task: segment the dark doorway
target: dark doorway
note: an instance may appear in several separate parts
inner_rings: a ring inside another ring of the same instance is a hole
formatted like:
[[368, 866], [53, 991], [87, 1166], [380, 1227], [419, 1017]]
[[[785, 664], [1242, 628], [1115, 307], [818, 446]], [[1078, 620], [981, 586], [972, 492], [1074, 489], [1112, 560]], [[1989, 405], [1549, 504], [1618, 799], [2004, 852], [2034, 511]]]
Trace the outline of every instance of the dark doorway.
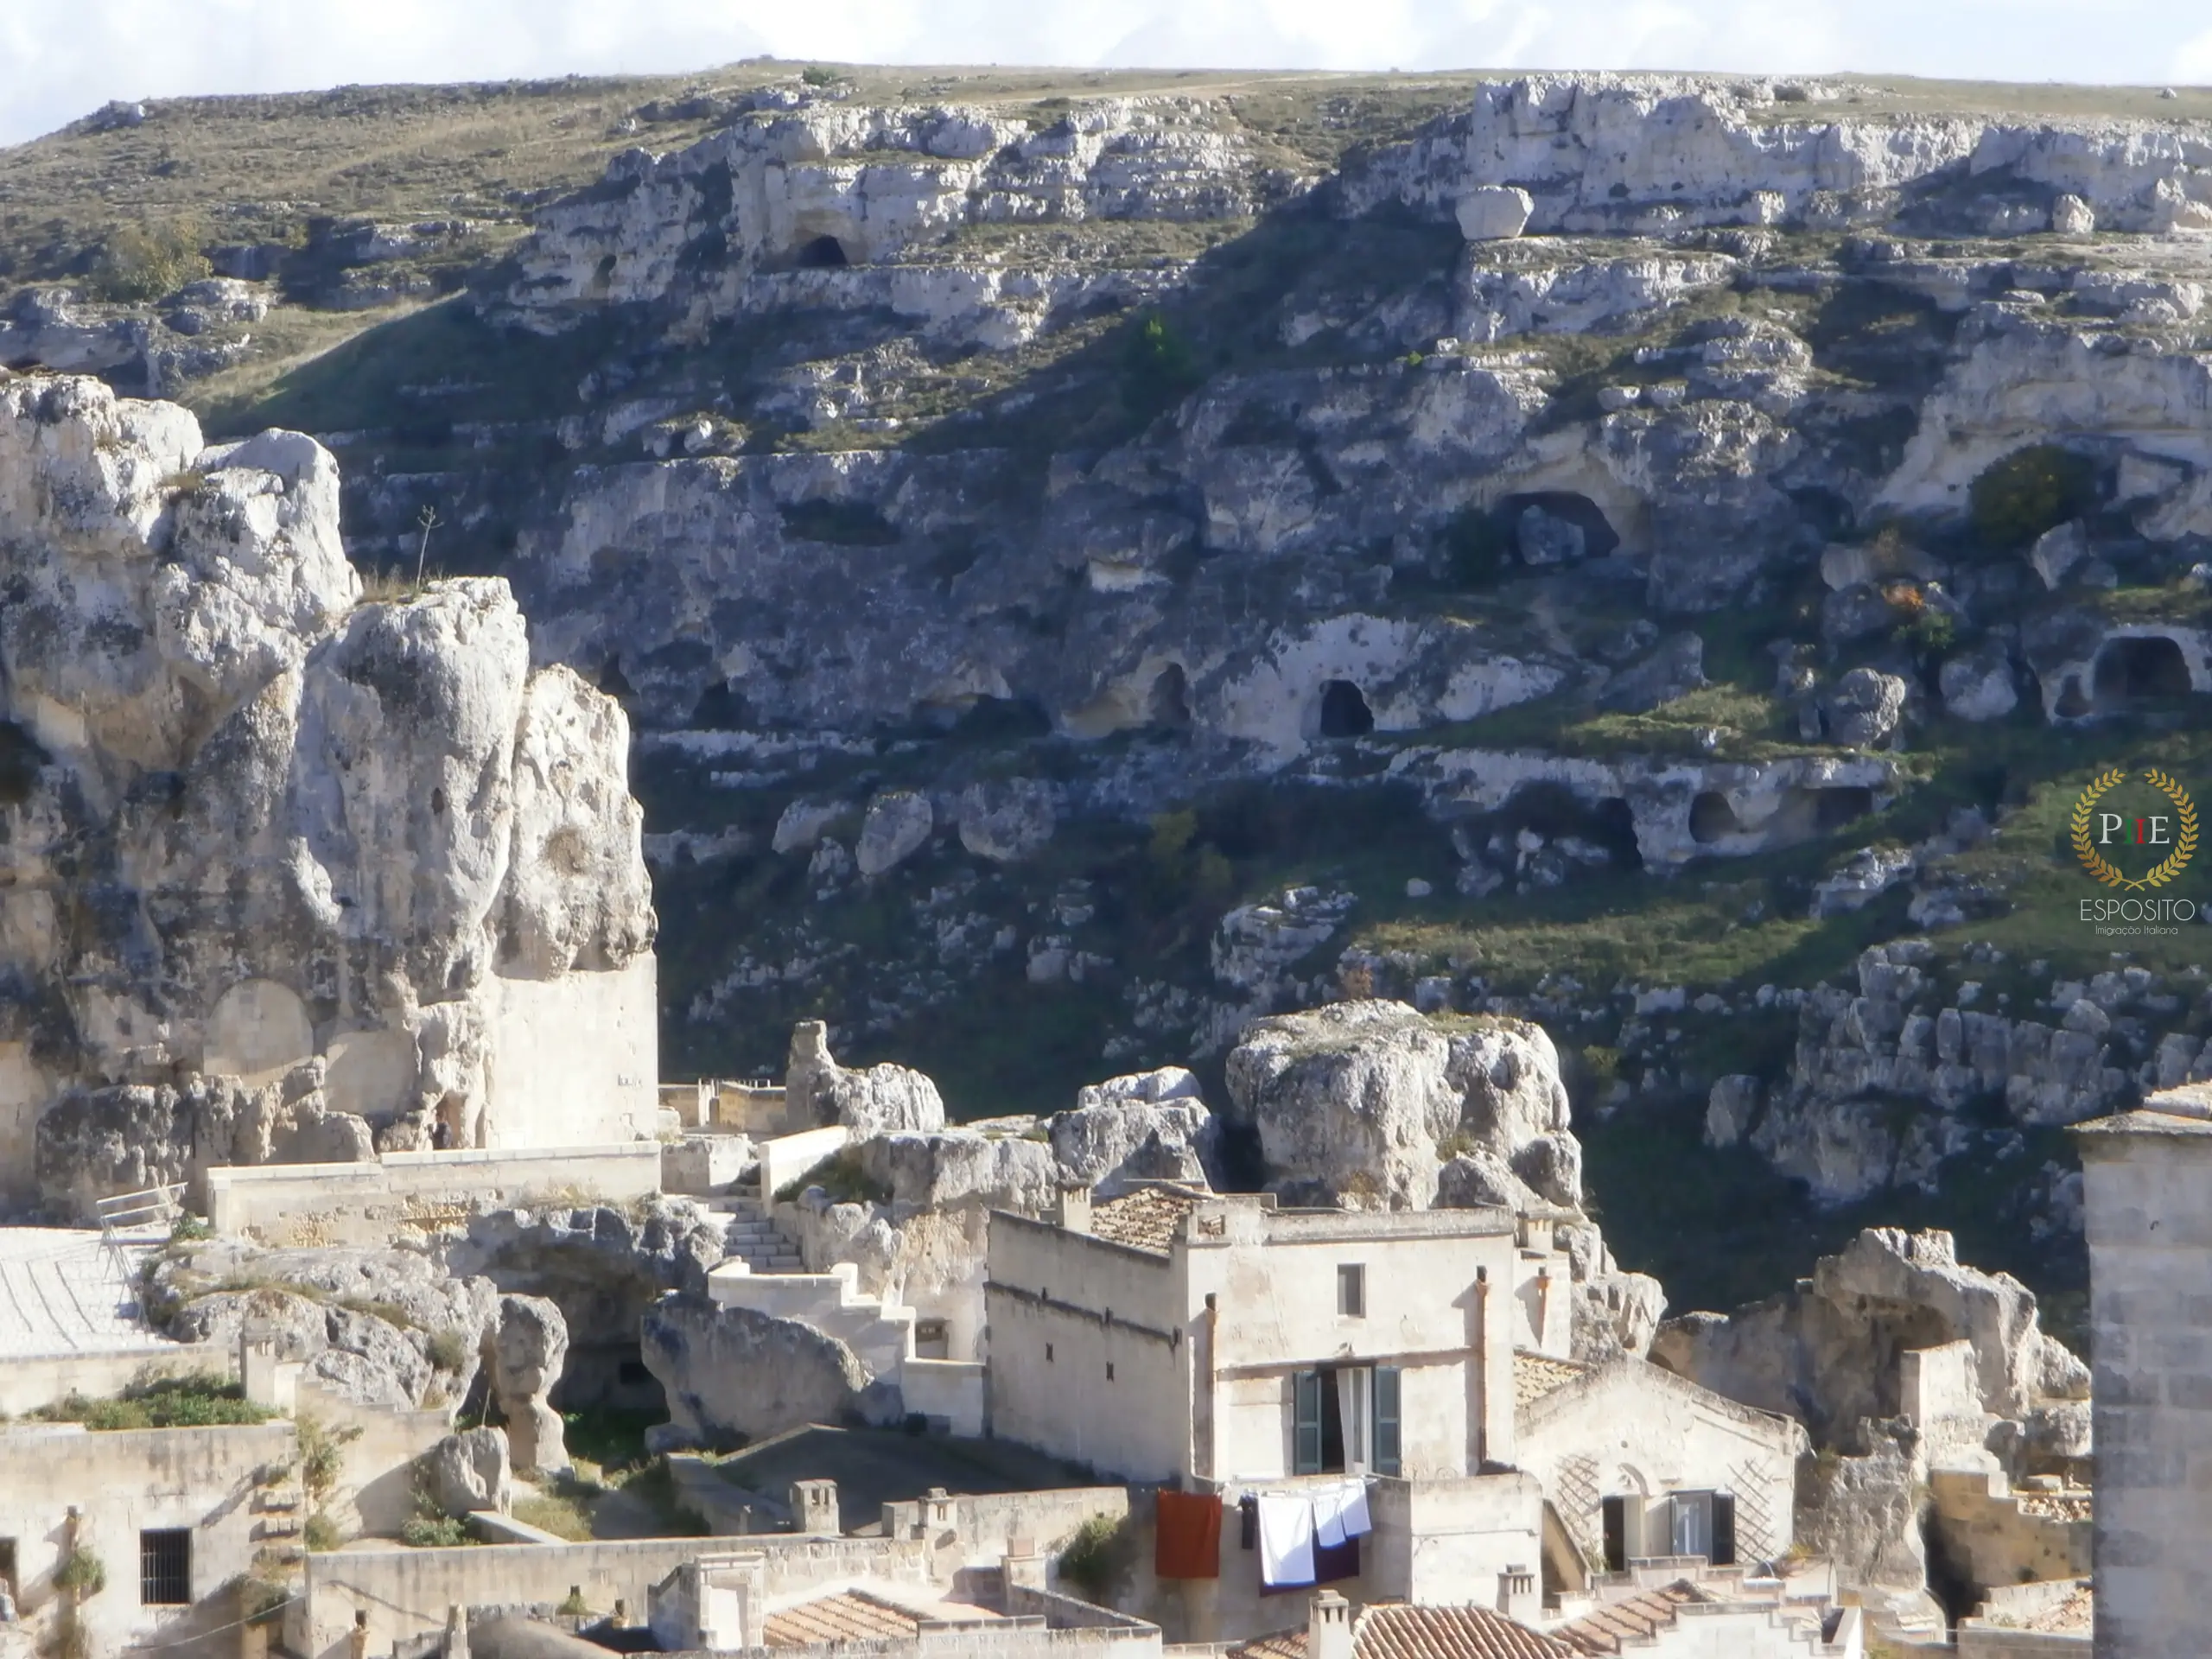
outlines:
[[1327, 682], [1323, 687], [1319, 718], [1319, 733], [1325, 738], [1347, 738], [1371, 734], [1375, 726], [1374, 717], [1362, 690], [1351, 681], [1339, 679]]
[[1170, 664], [1153, 679], [1147, 693], [1147, 723], [1154, 727], [1174, 730], [1187, 730], [1192, 724], [1186, 674], [1180, 664]]
[[836, 236], [824, 234], [815, 238], [801, 245], [798, 251], [796, 263], [799, 267], [810, 269], [844, 268], [851, 263], [842, 245]]
[[2111, 639], [2103, 645], [2096, 658], [2093, 684], [2098, 703], [2187, 696], [2194, 690], [2186, 659], [2177, 642], [2161, 635]]
[[1626, 1499], [1623, 1497], [1607, 1497], [1601, 1500], [1604, 1561], [1605, 1571], [1621, 1573], [1626, 1570], [1628, 1560]]

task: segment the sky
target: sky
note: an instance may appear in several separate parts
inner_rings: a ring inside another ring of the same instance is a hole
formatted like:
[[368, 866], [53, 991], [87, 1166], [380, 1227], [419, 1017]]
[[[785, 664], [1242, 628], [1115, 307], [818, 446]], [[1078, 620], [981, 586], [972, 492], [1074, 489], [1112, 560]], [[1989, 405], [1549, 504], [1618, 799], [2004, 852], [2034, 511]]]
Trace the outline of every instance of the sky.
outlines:
[[113, 99], [314, 89], [338, 85], [699, 71], [754, 54], [842, 62], [1041, 64], [1070, 67], [1379, 69], [1650, 68], [1784, 73], [1859, 71], [1980, 79], [2212, 84], [2212, 0], [0, 0], [0, 145], [48, 132]]

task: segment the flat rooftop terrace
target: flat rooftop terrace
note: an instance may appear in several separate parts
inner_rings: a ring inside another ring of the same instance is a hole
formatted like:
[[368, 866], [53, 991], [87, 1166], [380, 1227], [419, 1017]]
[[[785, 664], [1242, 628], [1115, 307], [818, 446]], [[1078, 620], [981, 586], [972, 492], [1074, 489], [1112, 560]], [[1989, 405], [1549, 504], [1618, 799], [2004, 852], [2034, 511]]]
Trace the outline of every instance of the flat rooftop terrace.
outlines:
[[97, 1230], [0, 1226], [0, 1361], [130, 1350], [174, 1351], [180, 1345], [148, 1332], [138, 1321], [136, 1277], [139, 1264], [157, 1241], [137, 1236], [111, 1251]]

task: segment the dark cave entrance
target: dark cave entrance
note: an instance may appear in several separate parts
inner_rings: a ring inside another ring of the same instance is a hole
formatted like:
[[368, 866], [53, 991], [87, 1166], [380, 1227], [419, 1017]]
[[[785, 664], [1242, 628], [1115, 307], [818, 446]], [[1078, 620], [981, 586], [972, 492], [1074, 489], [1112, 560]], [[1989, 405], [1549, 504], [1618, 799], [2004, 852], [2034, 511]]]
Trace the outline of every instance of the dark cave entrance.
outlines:
[[1602, 508], [1590, 497], [1575, 492], [1543, 491], [1514, 493], [1503, 498], [1497, 505], [1497, 520], [1510, 531], [1524, 562], [1531, 564], [1567, 563], [1580, 558], [1603, 558], [1618, 549], [1621, 540]]
[[1319, 735], [1332, 739], [1354, 737], [1370, 734], [1375, 728], [1375, 718], [1361, 689], [1350, 680], [1337, 679], [1327, 682], [1322, 688], [1319, 712]]
[[2143, 636], [2110, 639], [2101, 647], [2095, 660], [2092, 683], [2097, 705], [2185, 697], [2195, 689], [2186, 658], [2177, 641], [2164, 636]]
[[1186, 673], [1180, 664], [1170, 664], [1153, 679], [1147, 693], [1147, 723], [1154, 727], [1172, 730], [1188, 730], [1193, 724]]
[[795, 263], [801, 269], [825, 269], [845, 268], [852, 263], [842, 243], [835, 236], [823, 233], [800, 245], [797, 251]]
[[1744, 827], [1726, 796], [1719, 791], [1707, 791], [1696, 795], [1691, 804], [1688, 823], [1692, 838], [1698, 843], [1707, 844], [1742, 833]]

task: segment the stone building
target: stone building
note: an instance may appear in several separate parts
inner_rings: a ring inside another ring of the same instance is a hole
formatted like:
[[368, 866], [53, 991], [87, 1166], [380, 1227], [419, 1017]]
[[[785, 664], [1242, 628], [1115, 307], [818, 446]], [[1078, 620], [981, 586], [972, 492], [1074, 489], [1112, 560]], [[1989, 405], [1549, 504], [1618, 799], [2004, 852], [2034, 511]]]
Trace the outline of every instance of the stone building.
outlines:
[[2149, 1095], [2141, 1109], [2078, 1126], [2092, 1281], [2092, 1369], [2095, 1457], [2094, 1542], [2095, 1651], [2101, 1659], [2194, 1659], [2204, 1652], [2204, 1541], [2212, 1526], [2212, 1087], [2198, 1084]]
[[92, 1432], [77, 1424], [19, 1424], [0, 1427], [0, 1577], [12, 1583], [20, 1618], [38, 1642], [64, 1644], [73, 1627], [93, 1659], [158, 1641], [173, 1659], [225, 1659], [236, 1651], [237, 1635], [216, 1633], [238, 1617], [235, 1586], [266, 1544], [299, 1531], [294, 1427], [282, 1421], [257, 1426]]

